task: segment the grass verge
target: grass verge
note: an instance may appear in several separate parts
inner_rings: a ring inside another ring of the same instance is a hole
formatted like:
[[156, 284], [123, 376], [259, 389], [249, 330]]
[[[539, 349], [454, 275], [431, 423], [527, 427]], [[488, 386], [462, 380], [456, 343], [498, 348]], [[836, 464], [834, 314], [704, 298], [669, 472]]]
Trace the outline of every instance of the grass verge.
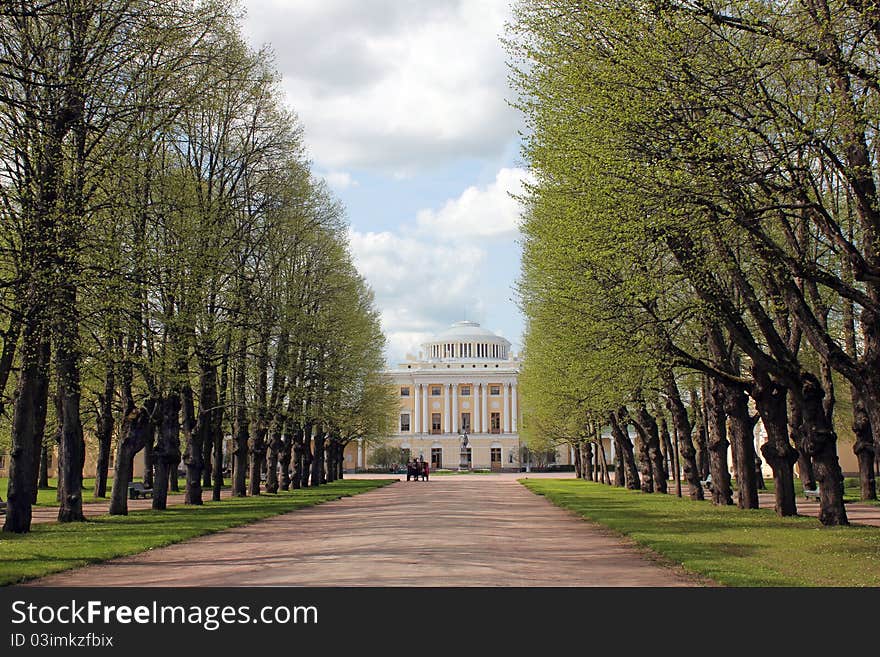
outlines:
[[392, 480], [343, 480], [322, 486], [255, 497], [225, 499], [218, 502], [206, 502], [202, 507], [178, 505], [171, 506], [165, 511], [133, 511], [127, 516], [101, 516], [82, 523], [34, 523], [31, 533], [22, 535], [0, 533], [0, 585], [10, 584], [175, 543], [199, 536], [254, 522], [261, 519], [367, 491], [389, 484]]
[[[94, 493], [95, 478], [84, 478], [82, 492], [83, 504], [87, 504], [99, 502], [109, 502], [113, 481], [112, 477], [108, 478], [105, 498], [95, 498]], [[59, 506], [57, 499], [57, 482], [56, 478], [49, 478], [49, 488], [42, 488], [38, 489], [36, 506], [47, 507]], [[8, 477], [0, 477], [0, 498], [6, 499], [8, 487]], [[185, 483], [181, 477], [179, 483], [181, 494], [183, 491]], [[224, 481], [224, 488], [231, 484], [231, 480], [227, 477]], [[142, 477], [136, 477], [134, 481], [142, 481]], [[170, 491], [169, 494], [175, 494]]]
[[520, 481], [530, 490], [545, 497], [553, 503], [632, 538], [636, 542], [683, 566], [688, 571], [730, 586], [880, 586], [880, 528], [859, 526], [825, 527], [817, 525], [816, 519], [803, 517], [779, 518], [769, 509], [743, 511], [735, 507], [716, 507], [707, 502], [698, 502], [660, 494], [651, 495], [579, 480], [524, 479]]

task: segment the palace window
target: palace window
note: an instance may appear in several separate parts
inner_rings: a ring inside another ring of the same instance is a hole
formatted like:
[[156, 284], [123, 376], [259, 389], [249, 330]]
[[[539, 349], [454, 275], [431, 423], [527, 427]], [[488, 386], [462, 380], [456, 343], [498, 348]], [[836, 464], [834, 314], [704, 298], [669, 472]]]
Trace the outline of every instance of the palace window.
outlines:
[[410, 396], [410, 389], [408, 386], [404, 386], [400, 388], [400, 396], [402, 397], [406, 397]]
[[400, 432], [410, 432], [410, 414], [405, 413], [400, 415]]
[[490, 463], [493, 468], [500, 468], [502, 461], [501, 448], [496, 448], [492, 447], [490, 451]]
[[470, 396], [471, 392], [471, 390], [470, 386], [462, 386], [461, 391], [461, 395], [464, 396]]
[[461, 413], [461, 427], [462, 431], [470, 433], [471, 431], [471, 415], [469, 412]]
[[432, 413], [432, 425], [431, 434], [441, 434], [441, 413]]
[[431, 395], [434, 396], [440, 396], [441, 394], [441, 390], [440, 386], [432, 386], [431, 391]]
[[442, 466], [442, 448], [431, 448], [431, 468], [434, 470], [440, 469]]
[[495, 396], [499, 396], [501, 393], [500, 386], [498, 385], [491, 385], [490, 388], [490, 395]]
[[497, 434], [501, 432], [500, 423], [500, 412], [492, 412], [490, 416], [490, 433]]

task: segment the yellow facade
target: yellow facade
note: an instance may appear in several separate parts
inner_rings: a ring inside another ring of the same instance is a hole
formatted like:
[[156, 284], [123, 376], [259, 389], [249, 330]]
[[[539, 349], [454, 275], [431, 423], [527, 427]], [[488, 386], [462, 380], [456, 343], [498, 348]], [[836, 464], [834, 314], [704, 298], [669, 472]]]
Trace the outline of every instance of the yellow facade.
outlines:
[[[474, 469], [519, 470], [521, 451], [518, 429], [520, 422], [518, 384], [519, 363], [510, 350], [510, 343], [473, 322], [458, 322], [445, 332], [423, 345], [422, 352], [388, 372], [399, 398], [399, 413], [397, 429], [387, 440], [410, 452], [411, 456], [434, 462], [435, 467], [458, 469], [466, 465], [462, 461], [462, 445], [466, 434], [470, 456], [469, 467]], [[364, 466], [369, 468], [369, 455], [364, 455]]]

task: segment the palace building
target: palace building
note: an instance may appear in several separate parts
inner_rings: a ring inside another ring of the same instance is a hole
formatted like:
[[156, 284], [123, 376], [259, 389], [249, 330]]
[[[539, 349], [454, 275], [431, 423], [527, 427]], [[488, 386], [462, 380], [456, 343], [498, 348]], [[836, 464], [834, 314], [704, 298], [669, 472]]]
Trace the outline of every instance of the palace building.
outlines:
[[[518, 430], [520, 423], [518, 388], [519, 361], [511, 351], [509, 341], [471, 321], [460, 321], [422, 345], [418, 357], [410, 356], [407, 361], [386, 372], [392, 381], [400, 401], [397, 431], [388, 439], [414, 457], [429, 461], [433, 469], [488, 469], [499, 471], [520, 469], [520, 442]], [[359, 465], [369, 461], [369, 454], [358, 454]], [[467, 446], [463, 445], [466, 434]]]

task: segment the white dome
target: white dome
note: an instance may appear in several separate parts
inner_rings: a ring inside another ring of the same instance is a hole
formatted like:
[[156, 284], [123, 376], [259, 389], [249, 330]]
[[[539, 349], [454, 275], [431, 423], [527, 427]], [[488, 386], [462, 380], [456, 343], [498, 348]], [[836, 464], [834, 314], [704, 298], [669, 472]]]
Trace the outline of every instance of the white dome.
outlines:
[[510, 341], [480, 326], [477, 322], [462, 319], [421, 345], [428, 360], [442, 361], [479, 360], [506, 360], [510, 358]]
[[453, 323], [453, 325], [435, 336], [432, 341], [441, 341], [449, 339], [460, 340], [471, 338], [496, 338], [504, 340], [489, 330], [482, 327], [476, 322], [468, 320], [464, 320]]

